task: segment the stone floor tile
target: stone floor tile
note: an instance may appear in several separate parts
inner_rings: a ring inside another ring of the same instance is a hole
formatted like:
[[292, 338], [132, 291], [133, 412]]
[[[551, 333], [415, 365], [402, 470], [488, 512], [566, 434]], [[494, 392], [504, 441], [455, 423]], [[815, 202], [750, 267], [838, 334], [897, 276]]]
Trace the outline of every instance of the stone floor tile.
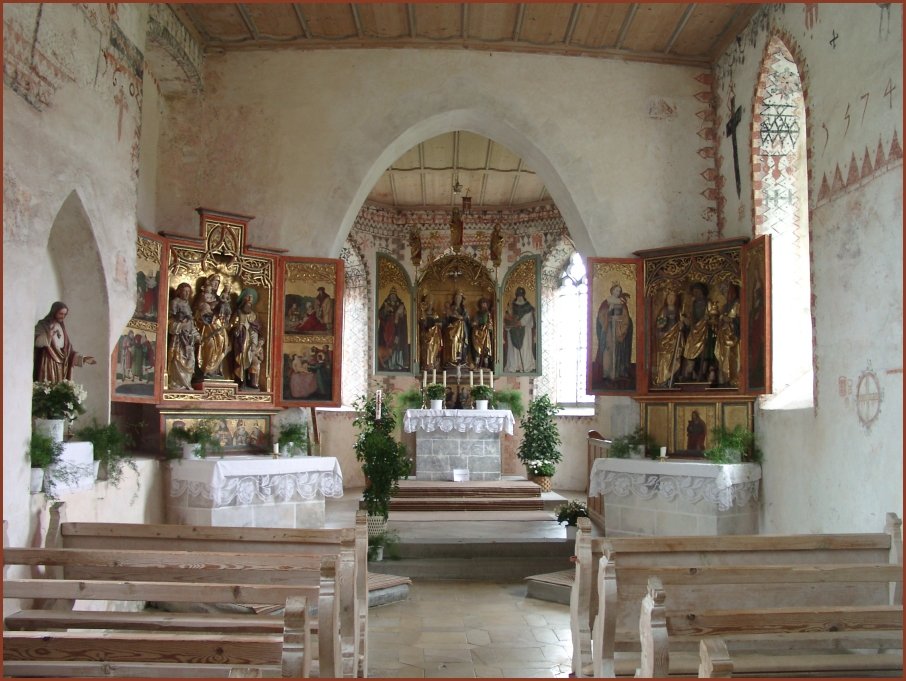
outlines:
[[471, 629], [466, 632], [466, 636], [469, 643], [476, 646], [489, 646], [491, 642], [489, 632], [483, 629]]
[[477, 678], [503, 678], [503, 673], [501, 668], [481, 665], [475, 665], [474, 670]]
[[555, 678], [559, 673], [559, 667], [554, 666], [543, 668], [502, 667], [502, 678]]
[[467, 662], [471, 665], [473, 660], [471, 648], [424, 648], [424, 653], [425, 667], [431, 666], [437, 663]]
[[414, 645], [424, 647], [464, 647], [468, 646], [465, 633], [461, 631], [452, 631], [448, 632], [442, 631], [438, 632], [432, 631], [422, 631]]
[[542, 627], [550, 625], [548, 621], [542, 614], [530, 613], [532, 614], [523, 614], [522, 617], [526, 624], [531, 627]]
[[472, 650], [473, 659], [485, 665], [502, 667], [509, 666], [531, 667], [533, 668], [550, 666], [550, 662], [545, 659], [540, 648], [520, 647], [494, 645], [487, 647], [477, 647]]
[[425, 678], [425, 670], [418, 667], [403, 666], [399, 668], [387, 669], [383, 669], [379, 667], [374, 667], [369, 663], [368, 677], [373, 678]]
[[556, 644], [560, 642], [555, 632], [547, 627], [533, 627], [531, 631], [535, 640], [541, 643], [552, 644]]

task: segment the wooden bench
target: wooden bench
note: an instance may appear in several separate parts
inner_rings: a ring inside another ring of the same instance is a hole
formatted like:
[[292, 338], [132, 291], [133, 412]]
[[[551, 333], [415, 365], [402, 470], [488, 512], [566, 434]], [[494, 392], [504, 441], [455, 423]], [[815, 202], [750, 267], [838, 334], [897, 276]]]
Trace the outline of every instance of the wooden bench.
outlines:
[[[587, 434], [587, 457], [588, 485], [590, 485], [590, 475], [595, 461], [600, 458], [607, 458], [611, 441], [604, 438], [597, 430], [589, 430]], [[591, 522], [603, 531], [605, 527], [605, 511], [603, 495], [589, 495], [589, 486], [585, 489], [587, 501], [586, 505]]]
[[[268, 667], [285, 677], [311, 677], [314, 656], [312, 607], [317, 604], [318, 671], [321, 676], [338, 676], [342, 667], [339, 613], [335, 589], [338, 564], [353, 557], [286, 554], [118, 549], [9, 548], [4, 548], [4, 571], [14, 565], [59, 572], [60, 577], [3, 578], [4, 598], [32, 600], [45, 606], [22, 610], [4, 617], [4, 674], [15, 676], [229, 676], [258, 676]], [[211, 604], [227, 602], [252, 606], [248, 612], [226, 614], [217, 612], [156, 612], [141, 608], [147, 601]], [[125, 611], [73, 610], [74, 601], [114, 601], [135, 606]], [[280, 606], [282, 614], [273, 614], [268, 606]]]
[[[580, 518], [576, 544], [576, 569], [570, 600], [574, 671], [577, 676], [610, 676], [635, 673], [640, 658], [623, 660], [621, 669], [616, 668], [616, 652], [640, 654], [639, 627], [640, 603], [647, 593], [647, 578], [660, 575], [668, 583], [662, 568], [700, 568], [704, 566], [732, 565], [741, 566], [811, 564], [833, 565], [846, 564], [902, 564], [901, 522], [895, 514], [888, 514], [887, 528], [883, 533], [803, 535], [728, 535], [724, 536], [592, 537], [590, 521]], [[805, 594], [814, 600], [801, 605], [848, 605], [854, 597], [866, 604], [885, 605], [902, 602], [902, 584], [897, 583], [885, 588], [877, 584], [841, 585], [827, 593]], [[803, 593], [794, 585], [768, 585], [747, 594], [751, 602], [743, 607], [754, 607]], [[722, 589], [732, 591], [732, 584]]]
[[367, 676], [367, 622], [368, 618], [367, 517], [364, 511], [356, 512], [354, 527], [305, 529], [192, 526], [188, 525], [67, 522], [63, 502], [52, 505], [45, 545], [63, 548], [122, 548], [203, 551], [240, 551], [244, 553], [292, 553], [327, 556], [336, 555], [341, 551], [353, 551], [354, 562], [351, 566], [346, 559], [339, 566], [336, 578], [339, 609], [343, 668], [342, 675], [346, 677]]
[[[670, 652], [680, 641], [686, 649], [690, 643], [697, 646], [714, 637], [722, 637], [723, 644], [732, 643], [739, 647], [732, 666], [749, 674], [781, 675], [902, 674], [902, 605], [870, 605], [735, 607], [740, 602], [748, 602], [747, 591], [758, 591], [768, 600], [780, 585], [794, 585], [800, 593], [819, 593], [844, 584], [878, 584], [884, 592], [892, 581], [902, 583], [902, 567], [897, 565], [797, 565], [759, 566], [712, 566], [676, 569], [669, 567], [671, 586], [666, 588], [659, 577], [648, 578], [648, 592], [641, 604], [640, 619], [641, 665], [634, 676], [642, 678], [661, 678], [672, 672], [689, 673], [680, 665], [672, 665]], [[694, 599], [695, 607], [673, 607], [674, 596], [687, 604]], [[810, 601], [814, 598], [806, 596], [793, 600]], [[733, 585], [731, 594], [722, 587]]]

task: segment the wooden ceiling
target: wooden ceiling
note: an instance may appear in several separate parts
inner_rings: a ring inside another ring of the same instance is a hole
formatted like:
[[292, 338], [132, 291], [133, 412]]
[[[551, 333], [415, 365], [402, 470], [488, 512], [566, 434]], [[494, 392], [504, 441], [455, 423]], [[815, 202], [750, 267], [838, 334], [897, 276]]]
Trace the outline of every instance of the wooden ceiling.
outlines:
[[[369, 3], [207, 3], [170, 5], [184, 24], [196, 37], [206, 53], [250, 49], [339, 49], [378, 48], [461, 49], [563, 55], [709, 67], [757, 11], [759, 4], [569, 3]], [[376, 185], [368, 199], [379, 204], [404, 207], [454, 205], [461, 196], [452, 190], [457, 180], [473, 199], [473, 206], [521, 206], [551, 200], [539, 178], [516, 155], [491, 140], [459, 130], [423, 142], [398, 159]]]

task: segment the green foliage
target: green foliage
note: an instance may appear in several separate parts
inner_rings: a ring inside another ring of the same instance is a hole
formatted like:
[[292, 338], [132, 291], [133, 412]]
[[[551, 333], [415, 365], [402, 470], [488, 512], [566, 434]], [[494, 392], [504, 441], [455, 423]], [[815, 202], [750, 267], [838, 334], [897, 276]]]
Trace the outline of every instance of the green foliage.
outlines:
[[658, 447], [657, 443], [641, 426], [637, 426], [630, 434], [614, 438], [609, 449], [609, 456], [616, 458], [628, 458], [638, 446], [644, 447], [645, 453], [650, 456], [656, 456], [656, 451]]
[[385, 559], [396, 560], [400, 559], [399, 547], [400, 537], [396, 529], [388, 529], [383, 532], [368, 537], [368, 560], [374, 560], [376, 555], [376, 549], [383, 546], [383, 556]]
[[533, 475], [553, 475], [556, 464], [562, 460], [562, 454], [559, 447], [561, 441], [554, 417], [559, 409], [547, 395], [543, 395], [530, 402], [527, 412], [520, 422], [523, 432], [523, 439], [516, 454]]
[[501, 390], [495, 390], [491, 399], [491, 407], [498, 408], [504, 407], [509, 408], [515, 418], [521, 418], [525, 411], [524, 405], [521, 392], [515, 389], [505, 389]]
[[200, 420], [188, 427], [177, 425], [172, 427], [168, 436], [168, 448], [174, 449], [176, 444], [200, 444], [198, 454], [202, 459], [209, 454], [222, 451], [222, 446], [219, 439], [216, 435], [217, 421], [212, 418]]
[[33, 382], [32, 407], [32, 413], [34, 417], [46, 419], [64, 419], [72, 421], [79, 415], [85, 413], [84, 403], [87, 398], [87, 393], [83, 386], [66, 379], [58, 382], [43, 381]]
[[555, 511], [557, 514], [557, 521], [561, 524], [565, 522], [569, 526], [576, 526], [578, 517], [588, 517], [588, 511], [587, 507], [584, 503], [574, 500], [568, 502], [559, 506]]
[[376, 404], [373, 396], [360, 396], [353, 405], [358, 413], [352, 424], [360, 430], [354, 446], [357, 460], [361, 463], [366, 485], [363, 495], [364, 506], [369, 514], [388, 517], [391, 497], [399, 488], [399, 480], [408, 476], [411, 469], [411, 464], [404, 445], [396, 441], [392, 435], [396, 427], [396, 418], [392, 411], [387, 409], [382, 410], [381, 419], [376, 419]]
[[125, 450], [134, 446], [134, 439], [130, 433], [124, 432], [115, 422], [103, 425], [94, 420], [91, 424], [75, 431], [73, 435], [77, 440], [91, 442], [93, 446], [93, 458], [107, 467], [108, 482], [117, 488], [122, 480], [124, 467], [129, 466], [137, 475], [138, 471], [135, 461]]
[[395, 395], [393, 403], [394, 415], [398, 423], [402, 422], [406, 409], [418, 409], [422, 407], [424, 398], [421, 388], [412, 388]]
[[279, 447], [287, 452], [290, 456], [294, 456], [298, 451], [307, 452], [308, 450], [309, 439], [307, 430], [303, 424], [298, 422], [287, 422], [281, 424], [277, 440]]
[[475, 400], [490, 400], [493, 398], [494, 392], [490, 386], [484, 385], [476, 385], [470, 388], [471, 397]]
[[737, 425], [731, 430], [719, 425], [711, 430], [711, 446], [703, 452], [704, 457], [715, 463], [761, 462], [763, 458], [763, 453], [757, 444], [755, 433], [740, 425]]
[[57, 462], [62, 455], [63, 447], [62, 443], [54, 441], [51, 437], [42, 433], [33, 432], [29, 443], [28, 450], [30, 459], [31, 467], [47, 469], [52, 464]]
[[445, 399], [446, 393], [446, 388], [441, 384], [429, 384], [425, 389], [426, 397], [430, 400]]

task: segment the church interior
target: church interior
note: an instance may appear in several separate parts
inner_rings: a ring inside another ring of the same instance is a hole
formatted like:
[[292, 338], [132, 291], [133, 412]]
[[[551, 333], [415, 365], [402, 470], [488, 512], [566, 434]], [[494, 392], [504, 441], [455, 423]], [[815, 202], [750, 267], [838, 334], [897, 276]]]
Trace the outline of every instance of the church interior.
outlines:
[[[587, 612], [577, 620], [568, 596], [625, 537], [697, 536], [744, 537], [879, 535], [902, 517], [903, 413], [902, 4], [377, 3], [4, 4], [3, 477], [4, 547], [96, 549], [106, 544], [65, 544], [61, 527], [71, 524], [280, 528], [296, 533], [360, 529], [356, 509], [376, 494], [377, 474], [364, 463], [362, 434], [389, 422], [403, 478], [389, 507], [390, 527], [437, 550], [436, 535], [517, 544], [529, 535], [565, 546], [563, 556], [522, 556], [515, 589], [533, 572], [568, 573], [565, 601], [516, 607], [511, 617], [535, 621], [556, 649], [537, 652], [549, 665], [475, 654], [469, 631], [488, 629], [443, 600], [444, 582], [414, 574], [404, 615], [369, 615], [364, 580], [334, 624], [344, 642], [334, 651], [319, 634], [319, 659], [283, 632], [283, 676], [357, 676], [400, 676], [632, 675], [638, 665], [638, 630], [632, 668], [616, 666]], [[39, 419], [63, 417], [39, 406], [53, 386], [74, 384], [76, 402], [54, 455], [90, 467], [100, 445], [86, 446], [91, 428], [128, 434], [127, 463], [106, 479], [71, 472], [30, 491]], [[407, 664], [400, 621], [423, 617], [428, 605], [458, 613], [466, 650]], [[537, 415], [549, 400], [557, 443], [550, 461], [530, 464]], [[555, 507], [572, 499], [587, 507], [577, 543], [563, 537]], [[505, 598], [490, 562], [450, 573], [474, 572], [474, 598]], [[885, 608], [899, 608], [898, 673], [902, 674], [902, 581], [884, 573]], [[741, 460], [714, 453], [721, 435], [752, 434]], [[22, 578], [4, 600], [5, 619], [31, 598]], [[643, 640], [640, 673], [656, 677], [664, 669]], [[178, 551], [176, 533], [170, 545], [138, 541], [110, 548]], [[38, 558], [23, 553], [4, 575], [21, 579]], [[659, 590], [641, 579], [638, 596], [657, 612]], [[478, 524], [509, 507], [525, 523]], [[401, 564], [368, 562], [369, 579], [399, 571]], [[902, 569], [901, 539], [888, 552]], [[48, 563], [42, 578], [64, 575]]]

